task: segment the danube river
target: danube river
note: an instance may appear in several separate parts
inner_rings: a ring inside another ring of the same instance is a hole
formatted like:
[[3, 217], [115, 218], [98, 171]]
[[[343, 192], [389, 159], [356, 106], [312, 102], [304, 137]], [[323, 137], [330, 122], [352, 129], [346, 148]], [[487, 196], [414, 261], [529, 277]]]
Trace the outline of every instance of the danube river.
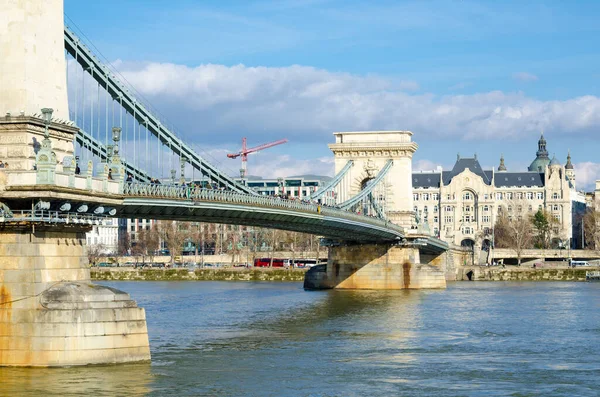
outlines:
[[364, 396], [600, 396], [600, 283], [541, 282], [535, 283], [467, 282], [450, 284], [447, 290], [395, 291], [332, 291], [304, 292], [300, 283], [192, 282], [113, 282], [108, 285], [128, 291], [146, 310], [153, 359], [151, 364], [52, 369], [0, 368], [0, 396], [13, 396]]

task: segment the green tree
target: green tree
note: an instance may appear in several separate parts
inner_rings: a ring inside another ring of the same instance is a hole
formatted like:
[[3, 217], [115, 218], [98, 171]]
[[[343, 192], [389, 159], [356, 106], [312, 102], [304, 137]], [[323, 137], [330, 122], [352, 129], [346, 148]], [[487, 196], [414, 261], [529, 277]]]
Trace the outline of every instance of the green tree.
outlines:
[[535, 248], [539, 248], [546, 249], [549, 247], [551, 232], [551, 224], [549, 214], [545, 211], [540, 209], [532, 216], [531, 220], [533, 227], [535, 231]]

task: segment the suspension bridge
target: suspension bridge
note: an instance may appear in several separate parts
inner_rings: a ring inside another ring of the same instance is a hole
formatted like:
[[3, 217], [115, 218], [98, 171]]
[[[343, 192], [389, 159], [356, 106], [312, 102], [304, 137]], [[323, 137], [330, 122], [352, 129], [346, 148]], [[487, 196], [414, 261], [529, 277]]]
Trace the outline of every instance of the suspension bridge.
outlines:
[[[320, 235], [330, 251], [328, 264], [314, 269], [307, 274], [306, 288], [443, 288], [447, 245], [415, 225], [411, 182], [412, 154], [418, 149], [410, 131], [339, 132], [330, 146], [335, 159], [336, 176], [311, 196], [287, 199], [260, 195], [219, 168], [177, 134], [175, 128], [150, 105], [97, 51], [70, 27], [64, 26], [62, 0], [35, 0], [28, 8], [21, 2], [10, 2], [5, 12], [10, 23], [0, 28], [0, 63], [0, 159], [5, 168], [0, 168], [0, 327], [0, 365], [68, 365], [149, 360], [148, 342], [144, 311], [124, 292], [92, 285], [86, 261], [84, 232], [105, 217], [143, 218], [224, 223], [276, 228]], [[51, 335], [45, 335], [43, 324], [56, 324]]]

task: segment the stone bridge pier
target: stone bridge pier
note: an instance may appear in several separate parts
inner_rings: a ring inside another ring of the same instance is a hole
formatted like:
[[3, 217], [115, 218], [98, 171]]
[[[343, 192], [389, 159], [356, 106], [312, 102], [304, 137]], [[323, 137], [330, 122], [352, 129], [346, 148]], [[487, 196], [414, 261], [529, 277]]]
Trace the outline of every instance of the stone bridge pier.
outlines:
[[423, 250], [422, 246], [410, 243], [401, 245], [395, 244], [369, 244], [333, 246], [329, 248], [328, 261], [326, 265], [315, 266], [308, 271], [305, 278], [304, 289], [429, 289], [446, 288], [446, 252]]

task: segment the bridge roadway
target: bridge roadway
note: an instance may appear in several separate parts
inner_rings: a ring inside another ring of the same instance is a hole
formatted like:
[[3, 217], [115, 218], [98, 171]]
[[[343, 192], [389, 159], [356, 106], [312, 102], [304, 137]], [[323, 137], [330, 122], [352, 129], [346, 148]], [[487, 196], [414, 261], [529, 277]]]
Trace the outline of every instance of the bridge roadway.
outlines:
[[266, 227], [314, 234], [346, 241], [375, 242], [390, 242], [402, 240], [405, 234], [401, 227], [382, 219], [360, 215], [355, 213], [312, 203], [266, 196], [256, 196], [229, 191], [174, 186], [133, 183], [124, 185], [123, 192], [124, 196], [123, 203], [117, 210], [117, 216], [124, 218], [141, 218], [209, 222]]
[[[274, 197], [251, 195], [222, 190], [205, 189], [168, 185], [136, 183], [122, 183], [88, 176], [56, 174], [56, 183], [52, 185], [37, 185], [35, 171], [7, 171], [6, 185], [0, 187], [0, 199], [13, 213], [14, 218], [36, 216], [35, 204], [40, 200], [50, 203], [50, 208], [45, 210], [44, 219], [53, 218], [56, 223], [72, 222], [78, 218], [99, 219], [113, 209], [111, 217], [210, 222], [265, 227], [315, 234], [337, 240], [371, 243], [397, 242], [406, 238], [403, 228], [388, 221], [343, 210], [295, 200], [286, 200]], [[72, 205], [68, 211], [59, 211], [65, 202]], [[4, 222], [12, 221], [10, 217], [4, 216]], [[84, 203], [87, 208], [78, 213]]]

